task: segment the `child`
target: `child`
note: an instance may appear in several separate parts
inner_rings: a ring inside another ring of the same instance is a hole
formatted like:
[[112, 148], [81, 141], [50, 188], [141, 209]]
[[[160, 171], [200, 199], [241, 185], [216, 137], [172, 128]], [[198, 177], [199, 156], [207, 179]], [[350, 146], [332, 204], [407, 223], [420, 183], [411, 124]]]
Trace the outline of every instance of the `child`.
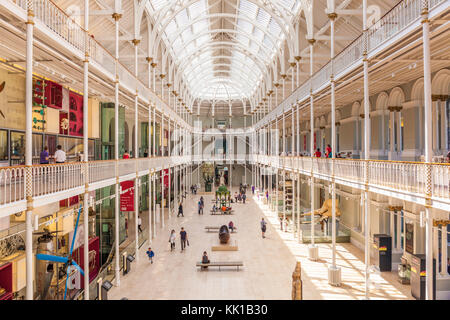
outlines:
[[152, 264], [153, 262], [153, 258], [155, 254], [154, 254], [153, 250], [149, 247], [146, 253], [147, 253], [148, 256], [150, 261], [151, 261]]

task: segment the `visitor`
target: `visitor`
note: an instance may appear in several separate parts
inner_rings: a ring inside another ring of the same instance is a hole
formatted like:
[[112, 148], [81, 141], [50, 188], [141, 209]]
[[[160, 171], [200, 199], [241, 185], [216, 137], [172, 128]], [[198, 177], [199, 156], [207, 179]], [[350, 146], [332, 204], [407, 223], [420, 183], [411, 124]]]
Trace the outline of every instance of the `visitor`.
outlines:
[[315, 153], [315, 157], [320, 158], [321, 157], [321, 153], [320, 148], [317, 148], [317, 149]]
[[262, 222], [260, 222], [262, 234], [262, 238], [265, 238], [266, 226], [267, 223], [266, 222], [263, 217], [261, 221]]
[[[209, 264], [210, 262], [209, 257], [208, 259], [207, 253], [205, 250], [203, 253], [202, 260], [202, 264]], [[200, 268], [205, 269], [209, 268], [207, 267], [209, 266], [203, 266]]]
[[236, 204], [237, 203], [238, 197], [238, 195], [236, 191], [234, 196], [235, 200]]
[[284, 231], [287, 232], [288, 232], [289, 219], [286, 217], [284, 220], [285, 224], [285, 228]]
[[279, 218], [280, 222], [280, 228], [282, 232], [283, 230], [283, 218], [281, 217]]
[[62, 150], [62, 146], [60, 145], [58, 145], [57, 148], [57, 150], [54, 155], [55, 161], [57, 163], [64, 163], [66, 160], [66, 153]]
[[40, 154], [40, 164], [49, 164], [49, 157], [48, 148], [46, 145], [43, 150]]
[[202, 195], [200, 198], [201, 204], [202, 202], [202, 207], [204, 207], [204, 199]]
[[142, 223], [142, 220], [140, 216], [138, 216], [138, 232], [143, 232], [141, 227]]
[[123, 155], [123, 159], [129, 159], [130, 157], [130, 155], [126, 149]]
[[183, 211], [183, 207], [181, 201], [179, 205], [177, 217], [181, 216], [180, 215], [180, 214], [184, 217]]
[[198, 213], [199, 215], [203, 213], [201, 200], [199, 200], [198, 203]]
[[234, 225], [232, 221], [230, 221], [228, 225], [228, 227], [232, 233], [234, 230]]
[[187, 234], [183, 227], [182, 226], [180, 233], [181, 248], [181, 252], [183, 252], [186, 247], [186, 244], [189, 245], [189, 243], [187, 239]]
[[243, 192], [242, 199], [244, 204], [245, 204], [246, 196], [245, 192], [244, 194]]
[[255, 192], [255, 187], [256, 186], [252, 185], [252, 194], [256, 193]]
[[153, 262], [154, 252], [151, 248], [150, 246], [146, 252], [147, 256], [148, 254], [149, 259], [151, 262], [152, 264]]
[[148, 151], [147, 148], [144, 152], [144, 156], [143, 154], [144, 157], [148, 157]]
[[327, 158], [331, 158], [332, 156], [331, 152], [332, 150], [330, 144], [328, 144], [326, 149], [325, 156]]
[[214, 202], [212, 209], [213, 212], [216, 212], [218, 208]]
[[176, 234], [174, 229], [172, 229], [169, 239], [170, 247], [172, 252], [175, 248]]
[[269, 194], [267, 190], [266, 193], [266, 198], [267, 204], [269, 199]]
[[126, 237], [128, 237], [128, 220], [129, 219], [125, 218], [125, 225]]

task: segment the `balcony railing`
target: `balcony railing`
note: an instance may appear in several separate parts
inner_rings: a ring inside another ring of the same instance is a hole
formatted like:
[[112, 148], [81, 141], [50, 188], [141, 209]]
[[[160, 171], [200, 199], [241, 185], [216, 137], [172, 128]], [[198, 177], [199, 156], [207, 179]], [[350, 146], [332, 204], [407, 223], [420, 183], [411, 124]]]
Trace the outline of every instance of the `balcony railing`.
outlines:
[[426, 179], [428, 167], [431, 169], [431, 197], [443, 199], [446, 203], [450, 198], [450, 164], [411, 162], [372, 160], [342, 159], [336, 159], [301, 157], [283, 157], [252, 155], [253, 161], [266, 165], [293, 171], [302, 171], [306, 174], [312, 173], [316, 176], [332, 177], [332, 163], [334, 160], [334, 174], [335, 178], [361, 184], [365, 183], [365, 179], [366, 162], [368, 167], [368, 173], [367, 182], [372, 186], [401, 191], [412, 194], [426, 196]]
[[[49, 195], [70, 190], [76, 188], [85, 186], [86, 182], [93, 183], [104, 181], [115, 177], [115, 172], [116, 160], [107, 160], [105, 161], [91, 161], [87, 163], [79, 162], [74, 162], [61, 164], [33, 165], [31, 168], [31, 175], [32, 193], [33, 197]], [[0, 168], [0, 206], [14, 203], [19, 201], [26, 200], [25, 174], [26, 170], [25, 166]], [[135, 173], [137, 164], [139, 172], [146, 171], [152, 168], [159, 169], [164, 165], [165, 168], [190, 162], [191, 156], [177, 156], [173, 157], [138, 158], [136, 163], [136, 159], [118, 159], [119, 177]], [[85, 172], [88, 172], [88, 181], [86, 181]]]

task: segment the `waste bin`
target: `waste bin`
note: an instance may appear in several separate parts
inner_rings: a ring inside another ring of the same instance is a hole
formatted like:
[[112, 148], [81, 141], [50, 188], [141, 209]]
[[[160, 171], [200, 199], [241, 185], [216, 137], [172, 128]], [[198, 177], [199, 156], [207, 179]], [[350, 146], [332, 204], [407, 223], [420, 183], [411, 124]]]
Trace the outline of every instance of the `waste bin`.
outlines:
[[132, 264], [130, 263], [134, 261], [134, 257], [131, 255], [129, 255], [125, 252], [123, 255], [123, 275], [125, 275], [131, 271], [130, 265]]
[[100, 277], [99, 281], [97, 281], [97, 290], [98, 300], [108, 300], [108, 292], [112, 287], [113, 286], [111, 282], [107, 280], [103, 281]]
[[392, 240], [391, 236], [384, 234], [374, 234], [374, 248], [378, 251], [375, 255], [375, 259], [376, 261], [375, 265], [378, 267], [381, 272], [389, 271], [390, 272], [392, 268], [392, 252], [391, 248]]
[[[410, 279], [411, 287], [411, 293], [413, 297], [419, 300], [426, 300], [426, 256], [423, 254], [417, 254], [415, 255], [411, 255], [411, 275]], [[434, 271], [436, 267], [436, 261], [437, 260], [433, 259], [433, 272], [432, 276], [433, 290], [433, 295], [432, 299], [435, 300], [436, 290], [436, 275]]]

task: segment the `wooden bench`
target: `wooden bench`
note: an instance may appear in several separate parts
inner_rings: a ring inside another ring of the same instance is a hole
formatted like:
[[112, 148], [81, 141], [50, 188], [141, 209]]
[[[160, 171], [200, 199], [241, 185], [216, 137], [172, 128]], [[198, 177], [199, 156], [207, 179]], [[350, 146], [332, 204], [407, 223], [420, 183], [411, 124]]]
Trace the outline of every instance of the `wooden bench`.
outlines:
[[231, 211], [224, 211], [226, 212], [220, 211], [214, 211], [216, 212], [211, 211], [211, 215], [232, 215], [234, 212], [234, 210], [229, 210]]
[[[220, 227], [214, 226], [205, 226], [205, 231], [206, 229], [208, 233], [209, 232], [212, 231], [210, 230], [217, 231], [221, 228]], [[231, 233], [235, 233], [237, 232], [236, 230], [236, 226]]]
[[[197, 262], [196, 266], [199, 267], [219, 267], [219, 271], [221, 267], [237, 267], [237, 271], [238, 270], [240, 269], [238, 268], [243, 266], [243, 262], [241, 261], [236, 261], [232, 262], [211, 262], [207, 263]], [[203, 268], [200, 269], [203, 270]]]

